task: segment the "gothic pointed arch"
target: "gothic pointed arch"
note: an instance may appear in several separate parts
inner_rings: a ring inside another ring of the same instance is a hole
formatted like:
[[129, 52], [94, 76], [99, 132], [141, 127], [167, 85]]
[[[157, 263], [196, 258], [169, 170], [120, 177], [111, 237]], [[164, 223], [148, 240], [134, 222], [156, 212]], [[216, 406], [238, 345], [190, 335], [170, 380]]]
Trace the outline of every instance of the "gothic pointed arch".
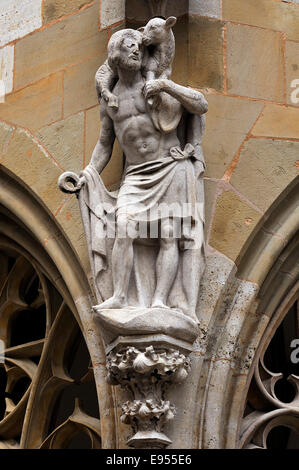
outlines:
[[92, 324], [90, 313], [92, 294], [87, 277], [73, 248], [52, 215], [33, 191], [1, 164], [0, 169], [0, 297], [1, 370], [0, 448], [75, 448], [83, 444], [88, 448], [113, 448], [115, 444], [113, 409], [110, 387], [105, 382], [105, 364], [100, 337]]
[[[205, 389], [204, 395], [199, 393], [203, 404], [200, 416], [200, 437], [199, 448], [214, 448], [267, 447], [267, 436], [277, 427], [289, 427], [295, 435], [299, 428], [298, 377], [292, 372], [286, 377], [287, 366], [282, 370], [269, 370], [265, 364], [265, 358], [268, 348], [278, 329], [290, 311], [294, 311], [298, 296], [298, 286], [299, 270], [298, 260], [299, 238], [298, 196], [299, 178], [290, 184], [269, 209], [246, 244], [236, 267], [226, 281], [221, 297], [208, 333], [207, 357], [204, 361], [199, 382], [199, 390]], [[288, 379], [288, 386], [294, 390], [288, 403], [279, 398], [274, 386]], [[260, 408], [254, 409], [253, 388], [260, 388], [256, 395]], [[298, 322], [297, 331], [293, 320], [291, 336], [298, 338]], [[224, 396], [226, 400], [220, 400], [220, 396]]]

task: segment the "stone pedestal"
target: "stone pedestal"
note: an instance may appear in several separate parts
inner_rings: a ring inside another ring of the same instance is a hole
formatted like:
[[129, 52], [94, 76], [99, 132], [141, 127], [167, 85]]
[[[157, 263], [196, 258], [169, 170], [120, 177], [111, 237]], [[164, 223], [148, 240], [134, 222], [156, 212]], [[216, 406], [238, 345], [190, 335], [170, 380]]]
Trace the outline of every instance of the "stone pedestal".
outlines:
[[164, 434], [163, 429], [166, 423], [174, 418], [176, 413], [175, 405], [170, 403], [167, 399], [167, 390], [170, 386], [183, 382], [186, 378], [190, 370], [190, 360], [188, 356], [192, 350], [192, 345], [198, 334], [198, 326], [194, 321], [177, 311], [165, 308], [127, 308], [118, 310], [103, 310], [95, 309], [95, 319], [100, 329], [106, 345], [108, 380], [111, 385], [120, 385], [126, 388], [132, 399], [123, 404], [121, 420], [125, 423], [131, 425], [134, 432], [133, 437], [128, 441], [128, 445], [135, 448], [163, 448], [171, 444], [171, 440]]

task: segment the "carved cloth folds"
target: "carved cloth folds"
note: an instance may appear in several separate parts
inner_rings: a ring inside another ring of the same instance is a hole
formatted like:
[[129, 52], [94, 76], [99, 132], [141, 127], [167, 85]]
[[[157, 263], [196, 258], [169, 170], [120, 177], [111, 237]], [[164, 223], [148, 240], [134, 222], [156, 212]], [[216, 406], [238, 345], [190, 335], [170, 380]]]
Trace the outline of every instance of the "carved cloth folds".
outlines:
[[[166, 206], [171, 203], [173, 218], [191, 218], [192, 223], [183, 227], [182, 236], [179, 240], [180, 248], [186, 250], [193, 248], [201, 250], [204, 257], [203, 229], [204, 219], [203, 208], [204, 204], [203, 178], [195, 178], [194, 161], [196, 160], [194, 147], [188, 143], [183, 151], [178, 147], [173, 147], [166, 157], [137, 165], [127, 166], [119, 192], [108, 192], [96, 170], [88, 166], [83, 172], [86, 182], [79, 195], [82, 216], [84, 220], [86, 234], [98, 301], [105, 300], [112, 295], [112, 288], [111, 257], [114, 239], [103, 236], [107, 231], [110, 219], [115, 220], [115, 215], [120, 216], [124, 213], [129, 219], [140, 222], [163, 218], [165, 214], [155, 210], [163, 202]], [[129, 301], [131, 305], [140, 305], [141, 300], [145, 307], [150, 305], [155, 283], [155, 261], [159, 246], [159, 241], [150, 239], [134, 241], [134, 267], [131, 278], [129, 290]], [[181, 269], [179, 268], [177, 278], [172, 289], [173, 293], [178, 292], [180, 284]], [[148, 283], [144, 286], [144, 266], [146, 266]], [[173, 306], [184, 309], [182, 305], [178, 305], [173, 297]], [[147, 244], [147, 250], [142, 249], [143, 244]], [[179, 294], [174, 297], [183, 298]]]
[[163, 158], [145, 162], [141, 164], [127, 166], [123, 181], [119, 191], [116, 206], [116, 217], [123, 217], [139, 224], [158, 221], [167, 218], [172, 225], [173, 219], [181, 219], [182, 224], [179, 228], [181, 235], [179, 242], [181, 250], [195, 247], [200, 235], [198, 231], [204, 220], [203, 201], [197, 200], [197, 183], [191, 158], [194, 158], [194, 147], [188, 143], [183, 151], [178, 147], [170, 148], [170, 155]]

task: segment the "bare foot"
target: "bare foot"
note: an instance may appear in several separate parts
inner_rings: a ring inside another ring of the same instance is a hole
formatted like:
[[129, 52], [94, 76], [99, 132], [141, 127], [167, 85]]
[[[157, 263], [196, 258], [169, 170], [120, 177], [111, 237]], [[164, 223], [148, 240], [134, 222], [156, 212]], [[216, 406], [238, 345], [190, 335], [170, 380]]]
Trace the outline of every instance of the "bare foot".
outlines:
[[169, 307], [160, 299], [153, 299], [152, 305], [150, 305], [154, 308], [164, 308], [169, 309]]
[[102, 303], [93, 307], [94, 312], [95, 311], [99, 311], [105, 309], [117, 309], [122, 308], [127, 306], [127, 301], [125, 298], [116, 296], [112, 296], [112, 297], [108, 299]]

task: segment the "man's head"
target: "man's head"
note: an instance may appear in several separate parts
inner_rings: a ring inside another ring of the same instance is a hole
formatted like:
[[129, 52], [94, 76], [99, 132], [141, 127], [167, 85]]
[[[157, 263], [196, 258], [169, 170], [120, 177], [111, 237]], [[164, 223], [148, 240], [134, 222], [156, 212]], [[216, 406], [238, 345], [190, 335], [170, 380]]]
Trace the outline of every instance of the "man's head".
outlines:
[[140, 70], [142, 63], [143, 48], [142, 41], [142, 34], [138, 31], [131, 29], [124, 29], [113, 34], [108, 44], [108, 62], [110, 67], [116, 72], [119, 65], [120, 67], [130, 70]]

